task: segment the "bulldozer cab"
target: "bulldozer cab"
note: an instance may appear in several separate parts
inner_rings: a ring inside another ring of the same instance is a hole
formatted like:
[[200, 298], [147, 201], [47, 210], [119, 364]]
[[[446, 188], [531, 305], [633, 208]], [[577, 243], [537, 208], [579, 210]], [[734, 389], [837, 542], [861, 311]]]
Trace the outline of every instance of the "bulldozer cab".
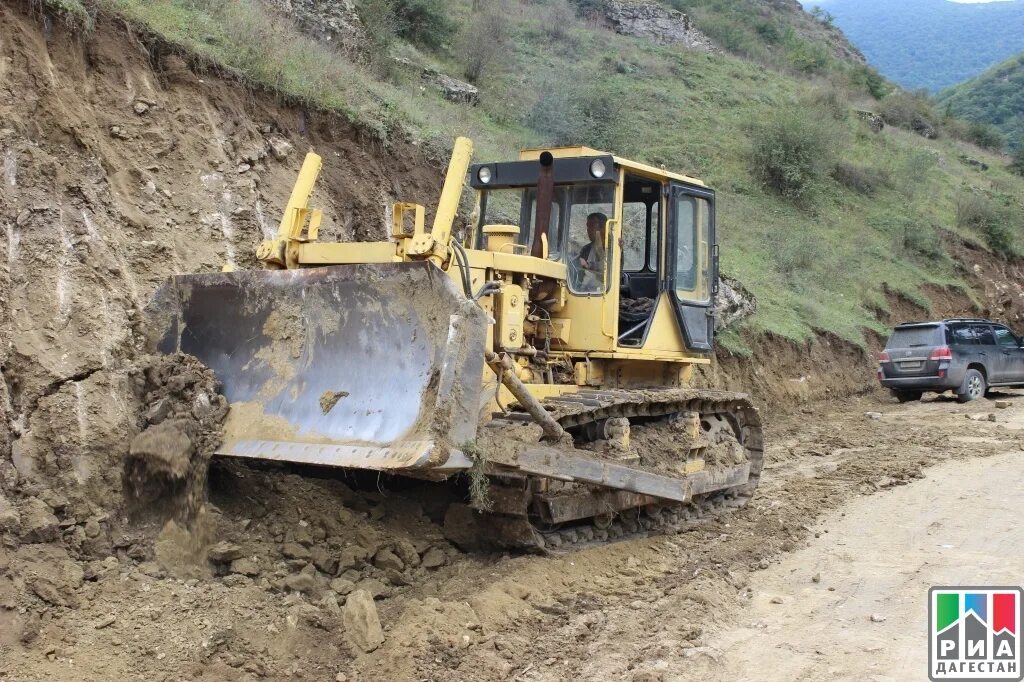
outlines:
[[568, 345], [580, 350], [646, 350], [667, 353], [707, 353], [713, 349], [714, 320], [712, 299], [717, 281], [718, 253], [715, 237], [715, 194], [699, 181], [583, 147], [523, 151], [519, 161], [473, 165], [470, 184], [478, 191], [478, 218], [472, 244], [475, 249], [487, 249], [488, 235], [501, 225], [515, 238], [502, 246], [510, 252], [544, 258], [566, 264], [570, 317], [578, 319], [600, 315], [605, 339], [596, 343], [593, 334]]

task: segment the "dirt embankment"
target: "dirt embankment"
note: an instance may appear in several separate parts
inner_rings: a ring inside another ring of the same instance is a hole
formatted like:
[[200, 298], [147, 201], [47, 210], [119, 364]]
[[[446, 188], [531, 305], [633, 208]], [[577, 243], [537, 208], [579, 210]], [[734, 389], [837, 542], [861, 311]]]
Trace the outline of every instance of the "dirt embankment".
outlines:
[[103, 16], [87, 38], [69, 33], [61, 21], [45, 20], [19, 2], [0, 5], [0, 221], [5, 258], [0, 271], [0, 360], [4, 381], [0, 396], [0, 471], [7, 492], [54, 488], [69, 496], [67, 520], [83, 523], [120, 495], [122, 463], [139, 408], [127, 375], [141, 343], [140, 311], [159, 282], [172, 273], [217, 270], [225, 263], [253, 267], [255, 246], [274, 231], [306, 149], [313, 148], [325, 157], [324, 177], [314, 202], [325, 209], [324, 237], [349, 238], [383, 234], [392, 200], [435, 196], [440, 176], [416, 149], [399, 144], [385, 150], [342, 119], [281, 104], [265, 93], [249, 91], [212, 73], [194, 71], [181, 57]]

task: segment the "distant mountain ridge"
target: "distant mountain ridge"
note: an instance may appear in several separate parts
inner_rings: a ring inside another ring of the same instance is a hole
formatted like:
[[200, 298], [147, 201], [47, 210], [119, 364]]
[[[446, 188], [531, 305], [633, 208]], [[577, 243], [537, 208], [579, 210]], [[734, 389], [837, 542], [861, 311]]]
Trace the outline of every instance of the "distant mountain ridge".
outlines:
[[807, 9], [819, 6], [833, 16], [835, 23], [884, 75], [907, 89], [924, 88], [934, 93], [974, 77], [990, 67], [1024, 50], [1024, 0], [1014, 0], [985, 3], [957, 3], [946, 0], [801, 0]]
[[1024, 51], [971, 80], [943, 91], [938, 96], [939, 101], [945, 104], [953, 114], [971, 121], [991, 124], [1001, 131], [1012, 148], [1024, 147]]

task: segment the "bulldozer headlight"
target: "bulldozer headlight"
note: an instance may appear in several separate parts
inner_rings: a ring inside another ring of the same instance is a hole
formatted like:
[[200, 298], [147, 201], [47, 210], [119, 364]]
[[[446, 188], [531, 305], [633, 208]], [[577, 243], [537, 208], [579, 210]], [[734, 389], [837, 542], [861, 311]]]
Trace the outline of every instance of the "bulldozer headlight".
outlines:
[[478, 180], [482, 184], [489, 184], [492, 179], [492, 172], [490, 168], [486, 166], [479, 168], [477, 175]]
[[595, 178], [603, 178], [607, 171], [605, 162], [601, 159], [595, 159], [590, 166], [590, 173]]

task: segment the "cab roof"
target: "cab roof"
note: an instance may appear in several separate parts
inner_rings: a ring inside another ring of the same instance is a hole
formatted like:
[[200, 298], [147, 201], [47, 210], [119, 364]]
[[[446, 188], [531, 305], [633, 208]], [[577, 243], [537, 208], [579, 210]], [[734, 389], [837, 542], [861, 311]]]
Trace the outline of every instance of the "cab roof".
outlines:
[[648, 177], [673, 180], [703, 187], [707, 186], [703, 181], [687, 175], [670, 172], [664, 169], [622, 158], [611, 153], [584, 146], [561, 146], [559, 147], [550, 147], [528, 148], [520, 151], [519, 160], [523, 161], [538, 160], [541, 154], [546, 151], [551, 153], [554, 158], [594, 157], [599, 156], [612, 156], [614, 164]]

